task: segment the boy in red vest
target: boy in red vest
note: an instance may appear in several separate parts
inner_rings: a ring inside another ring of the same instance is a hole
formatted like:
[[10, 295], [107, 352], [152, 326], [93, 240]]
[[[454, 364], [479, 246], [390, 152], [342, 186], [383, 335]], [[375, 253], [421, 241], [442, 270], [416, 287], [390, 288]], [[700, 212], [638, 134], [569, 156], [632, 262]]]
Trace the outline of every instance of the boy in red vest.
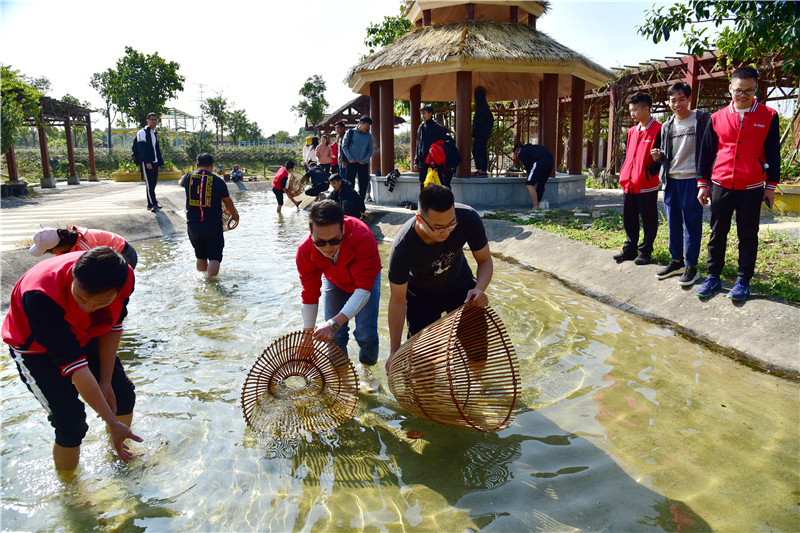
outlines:
[[711, 123], [705, 132], [701, 153], [701, 176], [698, 180], [698, 200], [705, 206], [711, 198], [711, 234], [708, 246], [707, 278], [696, 293], [699, 298], [707, 298], [722, 286], [719, 277], [724, 265], [727, 238], [734, 212], [736, 216], [738, 240], [738, 280], [727, 295], [731, 300], [744, 301], [749, 295], [749, 282], [754, 273], [757, 254], [760, 208], [762, 201], [770, 208], [774, 200], [774, 192], [780, 177], [780, 148], [778, 116], [776, 111], [759, 103], [754, 96], [757, 88], [758, 71], [749, 66], [733, 70], [729, 87], [732, 100], [728, 106], [712, 115]]
[[105, 421], [114, 446], [120, 458], [126, 463], [133, 457], [124, 441], [130, 439], [141, 442], [141, 438], [133, 434], [130, 429], [135, 399], [134, 385], [128, 380], [117, 353], [122, 331], [122, 321], [127, 314], [127, 304], [134, 287], [134, 274], [123, 256], [104, 245], [85, 252], [71, 252], [40, 262], [24, 274], [12, 291], [9, 311], [2, 326], [2, 340], [8, 344], [22, 380], [49, 414], [48, 419], [55, 430], [53, 453], [55, 468], [61, 471], [74, 470], [78, 464], [81, 442], [88, 429], [83, 400]]
[[[622, 166], [620, 172], [619, 182], [623, 190], [623, 221], [626, 237], [622, 252], [612, 257], [619, 263], [632, 259], [636, 265], [646, 265], [650, 262], [658, 225], [658, 215], [657, 202], [659, 186], [658, 176], [660, 165], [654, 161], [650, 150], [660, 145], [661, 124], [651, 116], [652, 98], [644, 93], [636, 93], [628, 98], [628, 105], [631, 117], [636, 123], [628, 132], [625, 140]], [[642, 245], [639, 244], [640, 215], [642, 220], [643, 236]]]

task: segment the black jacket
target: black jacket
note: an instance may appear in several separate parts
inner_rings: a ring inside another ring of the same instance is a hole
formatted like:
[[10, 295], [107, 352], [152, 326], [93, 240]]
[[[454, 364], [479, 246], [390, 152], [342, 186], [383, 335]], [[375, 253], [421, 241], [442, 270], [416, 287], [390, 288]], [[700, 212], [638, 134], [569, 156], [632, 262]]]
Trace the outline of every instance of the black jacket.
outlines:
[[534, 163], [538, 163], [542, 168], [547, 168], [547, 175], [549, 175], [552, 170], [554, 163], [554, 158], [550, 151], [542, 145], [534, 145], [529, 143], [523, 146], [519, 151], [518, 158], [527, 172], [525, 173], [530, 173], [533, 167]]
[[447, 129], [432, 118], [420, 124], [417, 135], [417, 146], [414, 162], [417, 166], [423, 164], [432, 144], [439, 140], [444, 140], [447, 133]]
[[[673, 113], [664, 123], [660, 132], [660, 143], [659, 147], [662, 153], [662, 159], [654, 162], [660, 167], [660, 178], [662, 183], [666, 183], [666, 179], [669, 173], [671, 162], [674, 156], [672, 150], [671, 135], [671, 131], [674, 127], [675, 121], [675, 116]], [[709, 125], [711, 120], [710, 114], [704, 111], [696, 110], [695, 143], [695, 165], [698, 178], [700, 175], [701, 156], [702, 142], [706, 129]]]
[[[137, 146], [139, 158], [144, 164], [150, 163], [154, 163], [158, 166], [163, 166], [163, 158], [161, 153], [157, 135], [149, 126], [146, 126], [137, 133]], [[155, 150], [153, 147], [153, 138], [155, 138]]]
[[342, 205], [344, 201], [349, 201], [359, 208], [359, 213], [362, 213], [366, 211], [366, 207], [361, 197], [346, 180], [342, 180], [341, 188], [338, 191], [334, 190], [329, 195], [329, 199], [337, 202]]
[[491, 136], [494, 119], [493, 115], [482, 91], [476, 91], [475, 98], [476, 103], [472, 126], [472, 138], [478, 138], [487, 139]]

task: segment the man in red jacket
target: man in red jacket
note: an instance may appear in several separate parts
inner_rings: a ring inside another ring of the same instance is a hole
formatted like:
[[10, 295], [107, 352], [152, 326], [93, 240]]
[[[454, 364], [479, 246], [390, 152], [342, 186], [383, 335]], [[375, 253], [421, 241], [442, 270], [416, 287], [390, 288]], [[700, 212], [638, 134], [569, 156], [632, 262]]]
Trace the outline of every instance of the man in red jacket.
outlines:
[[732, 100], [727, 107], [714, 113], [704, 135], [701, 153], [701, 176], [698, 180], [698, 200], [705, 206], [711, 198], [711, 234], [708, 246], [707, 278], [695, 294], [701, 298], [707, 298], [721, 287], [720, 274], [724, 266], [727, 238], [734, 212], [736, 216], [738, 240], [738, 278], [727, 298], [738, 301], [746, 300], [749, 295], [749, 284], [754, 272], [757, 255], [760, 208], [762, 201], [770, 208], [774, 200], [774, 192], [780, 177], [780, 148], [778, 116], [776, 111], [758, 102], [755, 96], [759, 74], [755, 68], [748, 66], [733, 70], [729, 87]]
[[8, 344], [22, 380], [49, 414], [48, 419], [55, 430], [53, 453], [55, 468], [63, 471], [75, 469], [78, 464], [81, 442], [88, 429], [84, 407], [79, 396], [105, 421], [118, 455], [125, 463], [133, 457], [124, 440], [143, 441], [130, 430], [135, 400], [134, 386], [128, 379], [117, 355], [127, 303], [134, 286], [134, 274], [123, 256], [108, 247], [98, 247], [86, 252], [71, 252], [40, 262], [24, 274], [11, 293], [10, 308], [2, 326], [3, 341]]
[[[379, 343], [377, 323], [380, 295], [380, 272], [382, 267], [375, 237], [366, 225], [356, 218], [345, 216], [341, 205], [331, 199], [314, 203], [309, 214], [309, 233], [301, 242], [296, 253], [296, 261], [302, 287], [302, 313], [304, 330], [318, 339], [331, 340], [347, 355], [349, 320], [355, 318], [354, 336], [360, 348], [359, 354], [361, 381], [360, 385], [370, 393], [380, 388], [370, 368], [377, 364]], [[315, 326], [321, 292], [325, 293], [324, 322]]]
[[[658, 174], [660, 165], [653, 160], [650, 150], [660, 145], [661, 124], [651, 116], [652, 98], [644, 93], [636, 93], [628, 98], [628, 105], [631, 117], [636, 123], [627, 133], [624, 145], [625, 147], [619, 181], [623, 191], [623, 221], [626, 237], [622, 252], [612, 257], [619, 263], [633, 259], [636, 265], [646, 265], [650, 262], [658, 225], [658, 215], [657, 202], [659, 186]], [[639, 244], [640, 215], [642, 222], [643, 234], [642, 245]]]

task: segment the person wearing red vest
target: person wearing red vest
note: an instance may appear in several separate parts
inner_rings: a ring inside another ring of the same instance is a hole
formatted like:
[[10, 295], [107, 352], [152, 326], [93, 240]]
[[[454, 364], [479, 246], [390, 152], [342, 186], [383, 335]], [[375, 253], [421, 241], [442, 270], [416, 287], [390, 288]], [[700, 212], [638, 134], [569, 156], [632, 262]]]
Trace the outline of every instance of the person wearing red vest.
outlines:
[[[331, 199], [313, 203], [309, 213], [309, 233], [301, 242], [296, 253], [296, 263], [302, 287], [301, 295], [303, 324], [304, 330], [315, 338], [331, 341], [347, 354], [349, 321], [355, 317], [355, 329], [353, 334], [359, 346], [361, 386], [369, 392], [375, 392], [380, 386], [370, 370], [378, 361], [379, 339], [377, 325], [380, 295], [380, 274], [382, 266], [376, 239], [367, 225], [356, 218], [345, 216], [341, 205]], [[325, 294], [324, 314], [326, 321], [315, 326], [321, 292]]]
[[[626, 235], [622, 252], [612, 257], [619, 263], [632, 259], [636, 265], [646, 265], [650, 262], [658, 225], [658, 210], [657, 205], [659, 185], [658, 175], [660, 166], [652, 157], [651, 150], [660, 145], [661, 124], [650, 115], [652, 100], [648, 94], [636, 93], [628, 98], [628, 105], [631, 117], [636, 123], [628, 132], [624, 144], [624, 150], [619, 182], [623, 190], [623, 223]], [[643, 235], [642, 244], [639, 246], [640, 216], [642, 223]]]
[[138, 255], [135, 249], [121, 236], [115, 233], [103, 230], [93, 229], [73, 225], [66, 229], [43, 228], [34, 235], [34, 243], [28, 251], [35, 257], [39, 257], [45, 253], [51, 253], [57, 255], [77, 251], [87, 251], [98, 246], [107, 246], [122, 254], [134, 269], [138, 262]]
[[122, 331], [122, 321], [127, 314], [127, 304], [134, 287], [134, 272], [122, 255], [108, 247], [98, 247], [86, 252], [71, 252], [40, 262], [25, 273], [12, 290], [9, 309], [2, 326], [2, 339], [8, 345], [22, 380], [49, 414], [48, 419], [55, 430], [54, 461], [56, 470], [72, 470], [78, 466], [81, 442], [88, 429], [84, 407], [79, 396], [105, 421], [117, 454], [125, 463], [133, 458], [125, 440], [143, 441], [130, 430], [135, 400], [134, 386], [127, 377], [117, 354]]
[[707, 298], [721, 288], [720, 275], [723, 269], [728, 236], [734, 211], [736, 215], [739, 254], [737, 280], [727, 297], [736, 301], [746, 300], [750, 290], [749, 285], [756, 265], [761, 202], [771, 207], [774, 200], [774, 192], [780, 178], [780, 152], [779, 119], [776, 111], [758, 102], [754, 96], [758, 82], [758, 71], [749, 65], [732, 71], [729, 90], [733, 100], [728, 106], [712, 115], [711, 123], [705, 132], [701, 153], [701, 176], [698, 180], [698, 200], [705, 206], [711, 199], [711, 234], [708, 246], [707, 278], [695, 294], [701, 298]]

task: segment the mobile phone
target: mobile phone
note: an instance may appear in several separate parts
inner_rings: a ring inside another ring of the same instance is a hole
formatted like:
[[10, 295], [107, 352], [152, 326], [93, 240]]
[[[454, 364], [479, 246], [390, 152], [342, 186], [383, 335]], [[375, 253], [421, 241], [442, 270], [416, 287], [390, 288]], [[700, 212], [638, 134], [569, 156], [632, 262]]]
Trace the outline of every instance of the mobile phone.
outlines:
[[769, 198], [765, 197], [764, 196], [763, 202], [767, 207], [768, 209], [772, 209], [772, 206]]

